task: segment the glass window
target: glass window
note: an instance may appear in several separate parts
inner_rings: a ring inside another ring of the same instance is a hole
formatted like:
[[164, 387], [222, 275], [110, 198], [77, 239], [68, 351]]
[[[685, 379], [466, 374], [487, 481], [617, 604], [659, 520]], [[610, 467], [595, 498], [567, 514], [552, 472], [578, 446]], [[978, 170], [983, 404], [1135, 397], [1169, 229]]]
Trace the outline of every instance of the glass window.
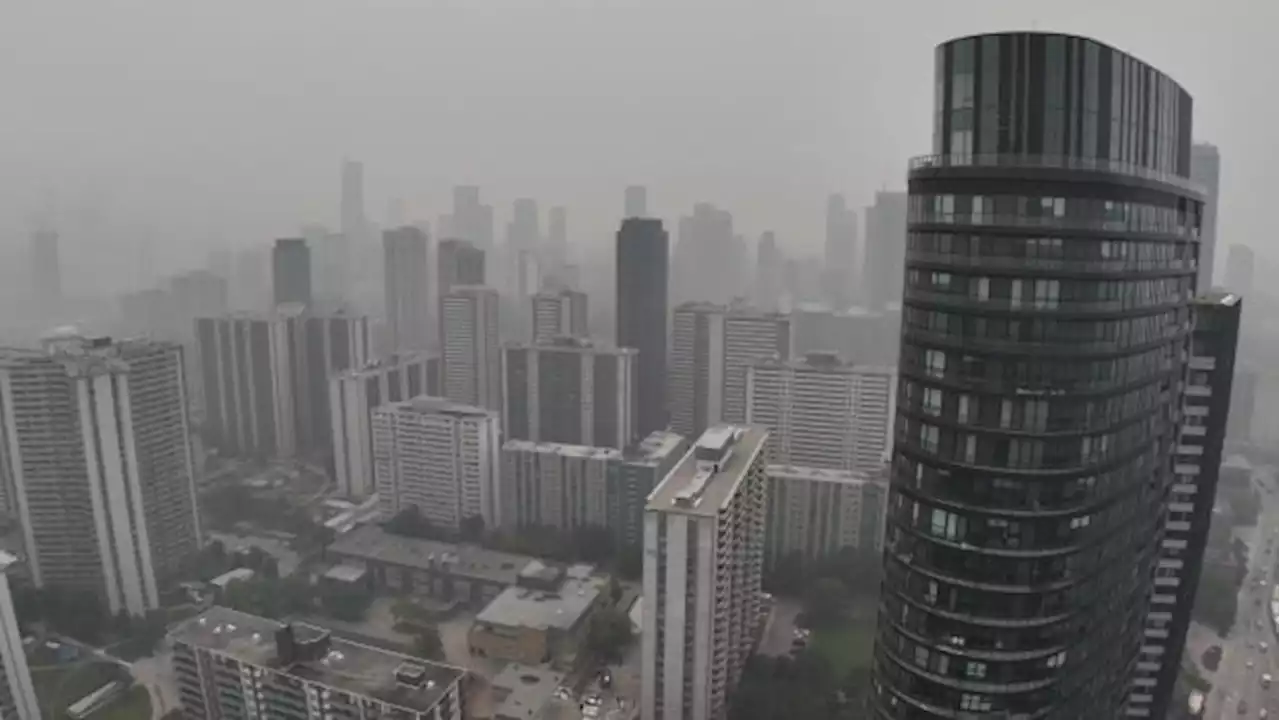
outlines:
[[956, 420], [960, 423], [967, 423], [970, 419], [970, 396], [963, 394], [958, 396], [957, 403], [957, 409]]
[[982, 679], [986, 677], [987, 666], [984, 662], [970, 661], [965, 664], [965, 676], [974, 679]]
[[975, 152], [988, 155], [999, 153], [999, 136], [1002, 119], [999, 110], [1000, 61], [999, 50], [1000, 37], [992, 35], [982, 37], [982, 81], [980, 90], [981, 114], [980, 124], [981, 130], [981, 137]]
[[940, 415], [942, 402], [942, 391], [936, 388], [927, 388], [924, 393], [922, 406], [924, 413], [935, 416]]

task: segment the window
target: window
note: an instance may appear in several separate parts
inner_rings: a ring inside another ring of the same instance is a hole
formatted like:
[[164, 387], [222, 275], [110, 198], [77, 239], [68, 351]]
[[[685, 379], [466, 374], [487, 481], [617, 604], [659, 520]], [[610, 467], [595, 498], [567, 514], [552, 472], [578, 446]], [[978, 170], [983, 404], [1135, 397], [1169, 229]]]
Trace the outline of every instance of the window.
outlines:
[[990, 711], [992, 707], [991, 699], [986, 696], [968, 693], [961, 694], [961, 702], [960, 709], [972, 711]]
[[917, 645], [914, 651], [914, 660], [917, 665], [921, 667], [927, 667], [929, 658], [929, 652], [926, 647]]
[[966, 423], [970, 421], [970, 395], [958, 395], [956, 419], [958, 423]]
[[939, 430], [936, 426], [932, 426], [927, 424], [921, 424], [919, 434], [919, 441], [921, 449], [930, 453], [937, 453]]
[[966, 520], [954, 513], [938, 509], [933, 509], [931, 516], [931, 522], [930, 527], [931, 533], [935, 536], [954, 541], [966, 535]]
[[1066, 652], [1063, 651], [1049, 657], [1046, 661], [1046, 666], [1050, 668], [1057, 668], [1062, 666], [1065, 662]]
[[971, 434], [964, 435], [964, 442], [963, 446], [964, 450], [963, 461], [967, 463], [974, 463], [976, 460], [976, 436]]
[[979, 277], [977, 283], [977, 298], [981, 301], [987, 301], [990, 297], [990, 279], [987, 277]]
[[1060, 284], [1060, 280], [1035, 280], [1035, 293], [1034, 306], [1038, 309], [1054, 309], [1058, 307]]
[[970, 661], [965, 663], [965, 677], [975, 679], [982, 679], [986, 677], [987, 667], [983, 662]]
[[936, 581], [929, 580], [927, 584], [925, 596], [926, 602], [931, 605], [936, 604], [938, 597], [938, 585]]
[[1002, 429], [1006, 429], [1010, 428], [1012, 421], [1012, 416], [1013, 406], [1011, 400], [1006, 399], [1001, 401], [1000, 426]]
[[930, 377], [939, 378], [944, 377], [946, 368], [946, 355], [943, 351], [931, 349], [926, 351], [925, 358], [926, 372]]
[[937, 416], [941, 413], [942, 399], [942, 391], [936, 388], [927, 388], [924, 390], [922, 407], [924, 412], [930, 415]]
[[1091, 516], [1087, 515], [1083, 515], [1071, 519], [1070, 524], [1070, 529], [1080, 529], [1090, 526]]

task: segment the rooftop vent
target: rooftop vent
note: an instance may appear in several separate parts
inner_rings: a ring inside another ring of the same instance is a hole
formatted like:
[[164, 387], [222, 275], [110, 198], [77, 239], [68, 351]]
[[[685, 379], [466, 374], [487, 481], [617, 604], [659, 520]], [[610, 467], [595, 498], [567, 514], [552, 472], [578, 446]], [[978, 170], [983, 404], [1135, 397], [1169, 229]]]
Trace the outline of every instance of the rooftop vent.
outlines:
[[396, 682], [406, 686], [418, 688], [423, 687], [426, 682], [426, 676], [427, 672], [425, 667], [421, 665], [406, 662], [400, 664], [395, 670], [394, 675]]

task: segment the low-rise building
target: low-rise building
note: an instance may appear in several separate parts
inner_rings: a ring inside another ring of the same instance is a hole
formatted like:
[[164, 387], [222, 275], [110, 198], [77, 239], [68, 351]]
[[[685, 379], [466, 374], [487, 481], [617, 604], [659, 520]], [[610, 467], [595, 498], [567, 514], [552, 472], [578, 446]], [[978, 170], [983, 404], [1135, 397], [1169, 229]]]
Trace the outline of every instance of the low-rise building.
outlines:
[[535, 561], [520, 572], [515, 585], [505, 589], [478, 614], [468, 636], [472, 654], [528, 664], [538, 664], [571, 658], [585, 639], [591, 614], [600, 602], [604, 580], [593, 575], [594, 568], [588, 564], [562, 568]]

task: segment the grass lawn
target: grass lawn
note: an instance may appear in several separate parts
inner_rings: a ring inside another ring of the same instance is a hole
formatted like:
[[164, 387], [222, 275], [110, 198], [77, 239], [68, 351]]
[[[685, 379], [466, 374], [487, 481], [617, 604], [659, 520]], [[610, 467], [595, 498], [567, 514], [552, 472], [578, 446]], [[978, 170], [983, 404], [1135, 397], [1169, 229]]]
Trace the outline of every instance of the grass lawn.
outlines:
[[117, 664], [91, 659], [58, 666], [32, 668], [31, 673], [34, 688], [44, 717], [48, 720], [58, 720], [62, 718], [67, 707], [109, 682], [115, 680], [128, 680], [126, 671]]
[[854, 668], [864, 668], [870, 666], [872, 659], [872, 652], [876, 621], [874, 617], [858, 619], [849, 619], [839, 625], [824, 629], [814, 631], [811, 640], [812, 648], [826, 657], [838, 677], [843, 677]]
[[109, 705], [91, 716], [89, 720], [144, 720], [150, 718], [152, 713], [150, 696], [146, 688], [140, 685], [135, 685]]

